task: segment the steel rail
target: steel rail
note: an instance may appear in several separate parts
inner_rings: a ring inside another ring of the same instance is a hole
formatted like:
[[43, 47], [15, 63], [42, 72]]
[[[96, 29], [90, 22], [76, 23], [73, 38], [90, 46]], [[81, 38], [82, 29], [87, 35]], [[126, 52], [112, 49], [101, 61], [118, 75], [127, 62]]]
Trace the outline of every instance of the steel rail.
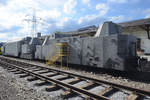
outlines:
[[[113, 87], [126, 90], [131, 91], [132, 91], [137, 94], [140, 95], [145, 96], [149, 96], [150, 98], [150, 91], [139, 89], [127, 86], [119, 84], [106, 81], [98, 79], [85, 76], [81, 75], [68, 72], [64, 71], [51, 68], [48, 68], [34, 64], [27, 63], [20, 61], [15, 60], [11, 60], [12, 61], [15, 61], [21, 63], [23, 64], [21, 65], [25, 64], [30, 66], [34, 66], [42, 68], [47, 69], [51, 71], [53, 71], [61, 73], [68, 74], [75, 77], [79, 77], [81, 79], [90, 80], [94, 82], [94, 83], [103, 84], [101, 83], [112, 86]], [[4, 58], [7, 60], [9, 60], [11, 59]]]
[[73, 91], [73, 92], [85, 95], [91, 98], [94, 98], [100, 100], [110, 100], [110, 99], [104, 96], [95, 94], [88, 91], [84, 89], [78, 88], [72, 85], [59, 81], [55, 79], [53, 79], [49, 77], [35, 73], [31, 71], [25, 70], [25, 69], [15, 65], [8, 63], [9, 62], [0, 61], [0, 63], [6, 65], [6, 66], [10, 66], [18, 69], [21, 71], [23, 71], [23, 72], [35, 77], [36, 77], [42, 80], [52, 83], [54, 83], [59, 86], [63, 88], [64, 88], [64, 87], [68, 89], [69, 87], [69, 91]]

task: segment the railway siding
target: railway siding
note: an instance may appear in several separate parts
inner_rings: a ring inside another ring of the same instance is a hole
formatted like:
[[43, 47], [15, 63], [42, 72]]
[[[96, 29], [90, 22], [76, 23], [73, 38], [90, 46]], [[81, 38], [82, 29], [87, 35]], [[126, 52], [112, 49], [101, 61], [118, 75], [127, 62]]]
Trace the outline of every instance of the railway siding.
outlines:
[[[42, 66], [35, 65], [23, 62], [21, 62], [4, 58], [3, 57], [0, 62], [3, 67], [7, 67], [9, 71], [10, 70], [13, 71], [18, 74], [27, 74], [27, 75], [35, 77], [43, 81], [45, 81], [53, 84], [51, 88], [60, 87], [66, 90], [65, 95], [67, 94], [74, 93], [79, 95], [83, 95], [89, 98], [98, 99], [103, 99], [107, 100], [116, 98], [119, 94], [122, 94], [122, 97], [124, 94], [124, 98], [136, 98], [134, 99], [141, 98], [149, 98], [150, 96], [150, 91], [142, 90], [143, 89], [138, 89], [131, 87], [126, 86], [117, 84], [110, 82], [105, 81], [80, 75], [62, 71], [54, 69], [42, 67]], [[54, 77], [59, 76], [57, 75], [61, 75], [65, 77], [64, 79], [59, 77], [55, 79]], [[73, 80], [69, 82], [64, 82], [63, 80], [67, 80], [69, 79], [72, 78]], [[86, 84], [80, 85], [75, 86], [76, 84], [83, 83], [81, 82], [86, 82]], [[93, 90], [98, 92], [97, 93], [93, 93], [92, 89]], [[48, 75], [51, 71], [52, 74]], [[48, 73], [46, 76], [45, 73]], [[58, 79], [62, 79], [60, 80]], [[15, 69], [17, 70], [14, 70]]]

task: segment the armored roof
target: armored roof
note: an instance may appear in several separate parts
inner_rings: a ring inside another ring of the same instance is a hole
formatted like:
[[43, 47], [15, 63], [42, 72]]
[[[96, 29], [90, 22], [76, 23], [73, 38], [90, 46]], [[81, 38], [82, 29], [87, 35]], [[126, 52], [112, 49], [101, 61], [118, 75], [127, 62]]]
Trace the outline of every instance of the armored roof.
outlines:
[[[124, 32], [126, 30], [130, 32], [133, 31], [141, 31], [142, 30], [143, 32], [143, 28], [141, 28], [147, 26], [145, 25], [150, 25], [150, 18], [146, 18], [148, 19], [143, 19], [130, 21], [126, 22], [118, 23], [118, 25], [122, 26]], [[69, 34], [73, 36], [94, 36], [97, 31], [98, 27], [97, 27], [93, 25], [93, 26], [84, 27], [74, 31], [65, 32], [59, 33], [62, 34]], [[47, 36], [48, 36], [50, 35], [41, 36], [43, 37], [43, 38]]]
[[150, 25], [150, 18], [145, 19], [135, 20], [132, 21], [120, 23], [118, 24], [121, 25], [123, 27], [130, 27], [137, 26], [146, 25]]
[[[140, 31], [147, 30], [148, 28], [149, 26], [150, 27], [150, 22], [150, 18], [145, 19], [135, 20], [127, 22], [119, 23], [119, 25], [121, 25], [124, 31], [130, 31], [128, 32], [136, 31]], [[149, 30], [150, 30], [150, 29], [149, 27]]]

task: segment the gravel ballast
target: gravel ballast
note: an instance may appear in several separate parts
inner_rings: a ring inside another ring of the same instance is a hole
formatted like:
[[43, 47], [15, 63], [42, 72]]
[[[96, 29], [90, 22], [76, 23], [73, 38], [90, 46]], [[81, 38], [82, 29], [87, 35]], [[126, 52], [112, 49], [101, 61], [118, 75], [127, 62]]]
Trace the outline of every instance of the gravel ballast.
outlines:
[[42, 91], [37, 90], [39, 89], [35, 89], [32, 87], [30, 87], [28, 82], [14, 75], [12, 74], [14, 73], [9, 73], [1, 67], [0, 68], [0, 100], [59, 100], [57, 99], [61, 100], [60, 97], [52, 97], [51, 95], [47, 94]]
[[150, 82], [145, 83], [147, 82], [138, 81], [134, 81], [126, 78], [120, 77], [115, 77], [111, 75], [105, 74], [95, 74], [91, 72], [92, 73], [84, 71], [83, 71], [72, 69], [67, 68], [63, 67], [54, 67], [48, 66], [43, 63], [36, 61], [32, 61], [21, 59], [15, 59], [17, 60], [24, 61], [24, 62], [28, 61], [28, 63], [39, 65], [45, 67], [49, 67], [54, 69], [61, 70], [72, 73], [82, 75], [89, 77], [95, 78], [98, 79], [107, 81], [119, 84], [124, 85], [131, 87], [137, 88], [139, 89], [143, 89], [149, 91], [150, 91]]
[[[21, 79], [12, 73], [9, 73], [6, 71], [1, 67], [0, 68], [0, 85], [2, 88], [0, 90], [0, 100], [56, 100], [61, 99], [60, 96], [55, 96], [49, 95], [52, 93], [45, 93], [42, 91], [38, 90], [38, 87], [35, 87], [30, 84], [26, 81], [23, 81], [26, 79]], [[95, 74], [83, 71], [81, 71], [73, 69], [60, 68], [54, 67], [50, 67], [52, 68], [65, 71], [72, 73], [78, 74], [90, 77], [115, 83], [137, 88], [142, 89], [149, 91], [150, 91], [150, 83], [146, 83], [142, 82], [132, 81], [132, 80], [120, 77], [116, 77], [106, 74]], [[51, 66], [47, 66], [43, 63], [42, 63], [35, 61], [23, 60], [25, 59], [10, 58], [12, 59], [21, 60], [19, 61], [27, 62], [32, 64], [36, 64], [45, 67], [49, 67]], [[81, 84], [83, 84], [82, 82]], [[118, 94], [120, 94], [119, 92]], [[9, 88], [6, 88], [7, 87]]]

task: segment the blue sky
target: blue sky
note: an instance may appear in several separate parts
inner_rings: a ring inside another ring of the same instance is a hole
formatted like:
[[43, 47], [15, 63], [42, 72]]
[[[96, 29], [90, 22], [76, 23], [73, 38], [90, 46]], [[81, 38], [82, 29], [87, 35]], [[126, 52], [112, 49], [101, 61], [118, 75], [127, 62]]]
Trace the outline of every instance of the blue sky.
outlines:
[[29, 22], [23, 20], [27, 19], [31, 19], [32, 11], [33, 13], [33, 8], [36, 9], [36, 15], [37, 17], [42, 19], [43, 20], [39, 20], [39, 24], [37, 26], [37, 31], [41, 32], [44, 36], [44, 34], [49, 34], [56, 31], [68, 31], [75, 30], [79, 28], [91, 25], [98, 25], [105, 21], [113, 21], [117, 23], [127, 21], [139, 19], [148, 18], [150, 17], [150, 0], [0, 0], [0, 41], [5, 41], [16, 40], [22, 38], [22, 37], [31, 36], [31, 25], [33, 25]]

